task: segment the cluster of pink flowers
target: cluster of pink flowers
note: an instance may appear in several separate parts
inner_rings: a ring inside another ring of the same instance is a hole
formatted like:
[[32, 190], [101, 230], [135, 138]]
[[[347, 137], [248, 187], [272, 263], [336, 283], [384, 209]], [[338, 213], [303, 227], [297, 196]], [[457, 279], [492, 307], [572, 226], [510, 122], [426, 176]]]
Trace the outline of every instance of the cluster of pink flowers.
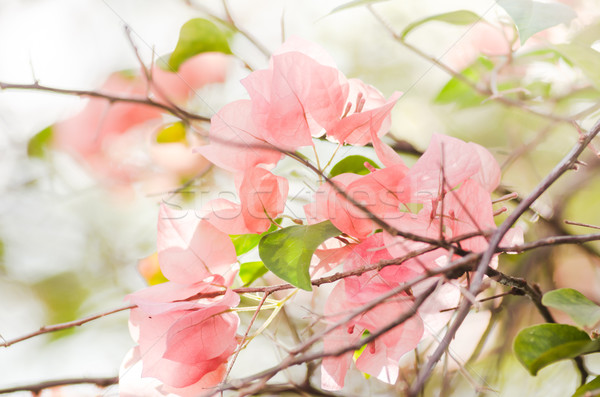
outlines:
[[[346, 270], [354, 270], [384, 260], [396, 258], [429, 245], [383, 231], [372, 218], [377, 217], [398, 230], [433, 239], [449, 239], [469, 233], [495, 229], [490, 194], [500, 182], [500, 170], [492, 155], [481, 146], [441, 135], [434, 136], [428, 149], [412, 168], [408, 168], [397, 154], [380, 139], [390, 128], [390, 111], [401, 94], [395, 92], [388, 101], [374, 88], [360, 81], [346, 78], [321, 48], [297, 38], [291, 38], [273, 56], [268, 69], [254, 72], [242, 81], [251, 98], [225, 105], [212, 119], [209, 144], [194, 149], [217, 165], [234, 173], [240, 204], [224, 199], [213, 200], [203, 208], [200, 217], [187, 216], [162, 205], [159, 222], [158, 257], [161, 270], [170, 281], [132, 294], [127, 299], [138, 306], [130, 312], [132, 333], [138, 343], [124, 367], [129, 369], [137, 362], [142, 364], [141, 376], [155, 378], [162, 382], [161, 392], [189, 396], [216, 385], [223, 379], [229, 357], [239, 345], [236, 335], [239, 319], [231, 309], [240, 302], [231, 289], [237, 272], [237, 256], [229, 235], [264, 233], [271, 225], [272, 220], [283, 213], [288, 193], [288, 180], [271, 172], [285, 152], [314, 144], [313, 138], [323, 136], [342, 144], [359, 145], [372, 144], [383, 169], [371, 168], [368, 175], [342, 174], [333, 178], [333, 182], [369, 210], [370, 215], [357, 208], [327, 183], [323, 183], [305, 210], [308, 223], [331, 221], [343, 234], [342, 242], [317, 251], [315, 265], [327, 271], [340, 264]], [[400, 357], [417, 346], [430, 326], [448, 318], [449, 314], [440, 314], [438, 310], [456, 305], [460, 290], [450, 284], [443, 284], [426, 302], [415, 316], [369, 344], [356, 360], [357, 368], [385, 382], [396, 383]], [[438, 248], [402, 263], [339, 281], [325, 304], [326, 320], [334, 324], [355, 308], [369, 302], [403, 283], [451, 261], [455, 257], [444, 248]], [[324, 337], [325, 352], [359, 341], [366, 331], [376, 332], [412, 306], [413, 296], [438, 280], [430, 279], [412, 290], [363, 313]], [[330, 390], [341, 390], [353, 353], [326, 358], [322, 362], [322, 388]], [[469, 251], [483, 251], [487, 245], [486, 238], [480, 235], [460, 241], [460, 248]], [[508, 238], [519, 239], [518, 230]]]
[[[198, 137], [190, 133], [178, 142], [156, 143], [156, 134], [168, 125], [162, 109], [140, 103], [124, 102], [111, 103], [105, 98], [90, 98], [84, 109], [74, 116], [54, 125], [53, 144], [55, 148], [68, 153], [83, 164], [96, 178], [113, 189], [126, 187], [135, 182], [143, 182], [145, 190], [153, 193], [167, 191], [178, 186], [183, 178], [193, 177], [209, 166], [209, 162], [189, 150], [190, 146], [203, 143]], [[230, 60], [226, 55], [217, 53], [204, 53], [191, 58], [182, 64], [177, 74], [154, 66], [150, 70], [152, 78], [150, 85], [140, 73], [117, 72], [111, 75], [100, 88], [99, 92], [118, 97], [143, 99], [149, 96], [158, 103], [182, 106], [188, 102], [196, 90], [208, 84], [224, 82]]]

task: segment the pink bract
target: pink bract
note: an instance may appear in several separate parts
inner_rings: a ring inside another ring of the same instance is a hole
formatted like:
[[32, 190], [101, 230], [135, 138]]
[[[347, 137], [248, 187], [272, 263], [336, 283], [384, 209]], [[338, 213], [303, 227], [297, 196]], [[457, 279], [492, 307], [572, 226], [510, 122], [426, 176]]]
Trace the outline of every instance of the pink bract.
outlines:
[[262, 233], [270, 227], [273, 219], [277, 218], [284, 210], [288, 192], [288, 179], [275, 175], [260, 167], [255, 167], [242, 174], [238, 174], [238, 192], [242, 204], [237, 204], [225, 199], [218, 199], [210, 201], [204, 209], [204, 218], [222, 232], [230, 234]]
[[[420, 319], [415, 316], [384, 334], [379, 338], [368, 344], [356, 362], [357, 368], [387, 383], [395, 383], [398, 375], [400, 358], [407, 352], [414, 349], [423, 335], [423, 325]], [[324, 352], [332, 352], [357, 342], [365, 330], [369, 330], [371, 334], [390, 323], [390, 319], [394, 318], [410, 309], [410, 302], [399, 300], [394, 300], [380, 305], [356, 317], [325, 336], [324, 341]], [[332, 356], [323, 358], [321, 385], [324, 390], [339, 390], [343, 388], [346, 374], [352, 362], [353, 350], [337, 357]], [[334, 289], [329, 297], [325, 310], [330, 322], [339, 321], [360, 306], [347, 293], [343, 279]], [[386, 292], [380, 289], [379, 294]]]
[[323, 65], [308, 56], [298, 52], [287, 52], [273, 56], [271, 69], [254, 72], [242, 81], [250, 95], [252, 102], [252, 114], [257, 127], [261, 129], [267, 141], [282, 149], [291, 150], [312, 144], [312, 136], [322, 135], [322, 130], [329, 130], [343, 113], [348, 87], [339, 71], [335, 68]]
[[210, 144], [195, 148], [195, 152], [199, 153], [218, 166], [233, 172], [241, 172], [261, 164], [270, 165], [275, 164], [282, 158], [282, 153], [274, 147], [263, 137], [263, 133], [254, 122], [252, 116], [252, 103], [248, 100], [239, 100], [226, 105], [211, 119], [210, 138]]
[[[86, 106], [76, 115], [53, 126], [53, 143], [56, 148], [67, 152], [83, 163], [104, 183], [112, 186], [115, 182], [127, 184], [141, 180], [155, 182], [153, 176], [163, 177], [161, 181], [154, 184], [166, 183], [165, 191], [171, 188], [174, 180], [197, 175], [207, 166], [207, 161], [196, 155], [192, 158], [190, 148], [180, 143], [169, 144], [163, 148], [155, 143], [155, 132], [164, 126], [162, 109], [144, 104], [118, 101], [114, 103], [102, 98], [90, 98]], [[207, 84], [224, 81], [229, 61], [223, 54], [202, 54], [191, 58], [183, 64], [177, 74], [165, 71], [157, 67], [152, 68], [153, 83], [148, 87], [146, 79], [139, 74], [131, 75], [122, 72], [112, 74], [98, 91], [102, 93], [120, 97], [144, 100], [149, 95], [161, 103], [173, 102], [183, 107], [193, 91]], [[184, 152], [178, 157], [182, 162], [176, 165], [167, 158], [175, 152]], [[151, 148], [152, 162], [139, 154], [145, 152], [147, 147]], [[157, 162], [165, 167], [156, 167]], [[193, 145], [199, 144], [192, 140]]]
[[224, 275], [232, 270], [232, 266], [237, 260], [234, 246], [228, 235], [222, 232], [205, 220], [200, 219], [193, 211], [181, 211], [173, 210], [163, 204], [159, 212], [158, 239], [158, 254], [160, 267], [164, 275], [170, 280], [185, 284], [189, 284], [203, 280], [213, 274]]
[[[196, 294], [188, 297], [186, 302], [169, 302], [180, 288], [182, 297], [191, 292], [189, 287], [169, 282], [171, 294], [153, 295], [166, 288], [161, 285], [151, 287], [144, 291], [130, 295], [129, 299], [137, 304], [137, 308], [131, 310], [130, 321], [131, 332], [138, 343], [139, 354], [143, 359], [142, 377], [151, 377], [159, 380], [170, 387], [183, 388], [200, 383], [206, 388], [213, 387], [222, 380], [227, 360], [237, 347], [236, 333], [240, 318], [234, 313], [228, 311], [239, 304], [239, 296], [230, 290], [226, 290], [222, 287], [200, 283], [195, 286], [203, 293], [220, 292], [215, 298], [193, 299]], [[161, 296], [165, 298], [159, 306], [161, 310], [156, 310]]]
[[327, 136], [333, 138], [339, 142], [343, 142], [349, 144], [362, 146], [372, 141], [374, 137], [379, 138], [390, 130], [391, 120], [390, 112], [402, 93], [395, 92], [387, 101], [377, 89], [356, 79], [350, 79], [349, 84], [350, 90], [347, 101], [349, 112], [332, 128], [327, 131]]

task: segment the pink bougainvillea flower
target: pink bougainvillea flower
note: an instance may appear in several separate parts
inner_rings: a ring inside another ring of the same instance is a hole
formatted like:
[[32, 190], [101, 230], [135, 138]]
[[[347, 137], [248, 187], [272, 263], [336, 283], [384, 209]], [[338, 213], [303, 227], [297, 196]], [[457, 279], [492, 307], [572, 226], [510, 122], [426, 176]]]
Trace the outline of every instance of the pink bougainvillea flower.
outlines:
[[[57, 147], [86, 158], [85, 157], [100, 150], [104, 141], [108, 137], [121, 134], [133, 127], [152, 119], [161, 118], [162, 110], [150, 106], [132, 103], [122, 102], [111, 104], [106, 99], [91, 98], [84, 109], [74, 117], [58, 123], [54, 127], [55, 134], [54, 142]], [[109, 94], [122, 96], [143, 97], [145, 90], [145, 83], [138, 78], [126, 76], [120, 73], [113, 73], [99, 91]]]
[[322, 135], [323, 129], [328, 130], [335, 125], [343, 113], [348, 91], [348, 84], [342, 74], [336, 68], [321, 64], [312, 58], [300, 52], [291, 51], [272, 56], [270, 69], [254, 72], [242, 81], [250, 96], [252, 103], [252, 114], [255, 124], [263, 133], [264, 138], [275, 146], [290, 151], [302, 146], [312, 145], [312, 135]]
[[[491, 200], [489, 193], [475, 181], [471, 180], [467, 180], [456, 190], [450, 192], [446, 195], [444, 203], [444, 225], [451, 229], [452, 238], [463, 235], [468, 233], [490, 231], [496, 228]], [[475, 252], [480, 252], [486, 249], [488, 245], [486, 238], [482, 236], [478, 236], [461, 241], [460, 245], [464, 249]]]
[[[56, 148], [67, 152], [90, 168], [94, 175], [107, 182], [131, 183], [141, 179], [150, 179], [149, 170], [165, 174], [176, 174], [174, 180], [195, 175], [207, 166], [207, 162], [197, 155], [191, 160], [188, 156], [178, 157], [185, 165], [174, 167], [172, 162], [168, 162], [167, 167], [157, 167], [150, 159], [159, 161], [167, 156], [167, 147], [156, 148], [153, 142], [155, 133], [164, 123], [162, 119], [164, 111], [155, 107], [137, 103], [121, 102], [111, 103], [103, 98], [90, 98], [82, 111], [73, 117], [58, 123], [53, 128], [53, 143]], [[165, 97], [179, 105], [183, 105], [194, 90], [206, 84], [224, 81], [228, 62], [226, 57], [221, 54], [204, 54], [192, 58], [185, 62], [177, 74], [163, 71], [155, 66], [152, 70], [154, 84], [148, 87], [145, 78], [140, 75], [112, 74], [100, 89], [100, 92], [121, 97], [144, 99], [148, 93], [152, 94], [161, 102], [166, 102]], [[180, 143], [167, 145], [171, 151], [190, 152], [190, 148]], [[145, 152], [148, 146], [153, 149], [150, 157]], [[189, 142], [195, 145], [199, 142]]]
[[505, 56], [511, 53], [511, 41], [508, 37], [512, 36], [513, 32], [503, 32], [503, 28], [491, 25], [486, 22], [481, 22], [475, 24], [470, 27], [456, 44], [451, 48], [447, 57], [449, 65], [459, 71], [470, 65], [476, 59], [483, 54], [487, 56]]
[[467, 144], [473, 148], [479, 157], [479, 169], [471, 178], [487, 191], [491, 193], [496, 189], [500, 182], [501, 178], [501, 169], [494, 157], [487, 149], [473, 142]]
[[[372, 342], [368, 344], [356, 362], [356, 367], [360, 370], [371, 375], [384, 382], [392, 384], [396, 382], [399, 371], [399, 360], [405, 353], [414, 349], [423, 336], [423, 325], [421, 320], [418, 316], [414, 316], [405, 322], [395, 327]], [[407, 297], [401, 298], [381, 304], [349, 321], [324, 337], [324, 353], [332, 352], [358, 342], [367, 329], [371, 334], [391, 323], [393, 319], [410, 310], [411, 304]], [[337, 356], [332, 356], [323, 358], [321, 369], [321, 387], [326, 390], [339, 390], [343, 388], [346, 375], [352, 361], [353, 351]], [[330, 295], [326, 305], [325, 312], [330, 322], [340, 321], [359, 306], [347, 293], [345, 284], [346, 280], [342, 280], [334, 289]], [[388, 291], [381, 288], [376, 296]]]
[[[364, 212], [347, 201], [342, 195], [338, 193], [327, 183], [323, 183], [315, 194], [315, 199], [312, 203], [305, 205], [305, 212], [310, 224], [329, 220], [341, 231], [349, 235], [361, 238], [367, 236], [375, 230], [375, 225]], [[331, 179], [332, 183], [341, 189], [356, 200], [363, 202], [370, 198], [367, 191], [364, 195], [361, 191], [357, 194], [349, 192], [349, 186], [354, 182], [361, 179], [361, 175], [351, 174], [341, 174]], [[364, 203], [368, 208], [371, 203]]]
[[178, 388], [167, 385], [155, 378], [147, 377], [142, 377], [143, 363], [139, 347], [136, 346], [128, 352], [121, 365], [119, 373], [119, 397], [126, 397], [196, 397], [200, 395], [205, 396], [213, 385], [223, 379], [225, 368], [211, 372], [203, 376], [201, 380], [187, 387]]
[[[386, 291], [422, 273], [421, 269], [416, 270], [409, 266], [404, 264], [400, 265], [389, 265], [380, 270], [366, 272], [358, 276], [350, 277], [345, 280], [346, 291], [347, 297], [357, 304], [364, 304], [369, 302], [377, 296], [381, 295], [382, 291]], [[358, 270], [372, 264], [377, 264], [394, 259], [384, 245], [384, 240], [383, 233], [376, 233], [352, 248], [352, 252], [347, 256], [343, 262], [344, 271], [349, 271]]]
[[161, 269], [166, 278], [183, 284], [187, 284], [203, 280], [213, 274], [225, 275], [232, 272], [232, 266], [237, 260], [235, 249], [231, 240], [227, 234], [222, 232], [207, 221], [201, 219], [192, 212], [172, 210], [164, 204], [160, 207], [158, 230], [158, 256]]
[[327, 136], [344, 143], [362, 146], [372, 141], [373, 135], [379, 138], [390, 130], [391, 120], [390, 114], [391, 110], [402, 93], [396, 92], [386, 101], [382, 94], [375, 88], [356, 79], [350, 79], [349, 84], [350, 90], [346, 107], [347, 112], [335, 126], [327, 130]]
[[427, 149], [411, 169], [409, 174], [410, 182], [410, 187], [413, 197], [411, 201], [420, 202], [437, 198], [441, 192], [450, 190], [477, 173], [480, 167], [479, 153], [473, 147], [459, 139], [439, 134], [434, 134]]
[[209, 135], [211, 142], [207, 145], [197, 147], [194, 151], [201, 154], [219, 167], [234, 172], [244, 171], [260, 164], [271, 165], [277, 163], [283, 155], [278, 149], [274, 147], [263, 138], [263, 133], [254, 123], [252, 115], [252, 103], [248, 100], [239, 100], [222, 107], [217, 114], [212, 117]]
[[[225, 373], [228, 359], [238, 346], [236, 336], [239, 317], [229, 310], [239, 304], [239, 296], [224, 286], [215, 285], [216, 282], [223, 282], [224, 278], [216, 276], [211, 283], [199, 282], [189, 286], [170, 282], [154, 286], [130, 295], [126, 298], [138, 306], [131, 310], [130, 321], [131, 333], [138, 344], [136, 353], [141, 357], [143, 367], [141, 376], [155, 378], [170, 387], [177, 388], [197, 387], [212, 388], [221, 381]], [[217, 294], [211, 298], [202, 298], [201, 294]]]
[[211, 200], [204, 209], [204, 218], [220, 230], [228, 234], [238, 234], [261, 233], [267, 230], [277, 216], [283, 213], [288, 193], [288, 179], [275, 175], [261, 167], [250, 168], [246, 173], [237, 175], [238, 193], [242, 204], [233, 203], [225, 199]]
[[216, 53], [202, 53], [186, 60], [179, 68], [177, 72], [166, 71], [156, 65], [151, 69], [153, 83], [152, 87], [152, 91], [160, 102], [172, 102], [178, 104], [184, 103], [193, 95], [195, 90], [211, 83], [224, 82], [226, 77], [230, 59], [226, 54]]
[[[390, 167], [378, 170], [363, 176], [352, 174], [341, 174], [331, 179], [347, 196], [363, 205], [371, 213], [369, 214], [357, 207], [341, 194], [336, 191], [329, 183], [323, 183], [315, 194], [315, 201], [305, 207], [306, 214], [309, 219], [313, 217], [315, 222], [323, 221], [329, 219], [338, 229], [347, 234], [359, 238], [365, 238], [379, 227], [372, 219], [372, 215], [382, 218], [391, 213], [397, 214], [399, 208], [402, 204], [402, 199], [408, 195], [402, 186], [401, 181], [406, 180], [405, 176], [408, 169], [404, 164], [397, 164]], [[398, 191], [391, 190], [394, 188], [398, 189]]]
[[[393, 272], [387, 274], [388, 278], [382, 272], [370, 271], [357, 276], [344, 279], [334, 289], [327, 301], [325, 312], [330, 322], [339, 321], [349, 314], [352, 310], [373, 300], [404, 282], [419, 275], [410, 268], [401, 265], [397, 266], [389, 266], [384, 269], [395, 268]], [[423, 325], [419, 316], [415, 316], [374, 341], [369, 343], [356, 362], [357, 368], [387, 383], [396, 383], [400, 357], [415, 348], [423, 334]], [[396, 299], [382, 304], [356, 317], [326, 336], [324, 340], [324, 352], [332, 351], [357, 342], [366, 330], [372, 333], [389, 324], [395, 318], [410, 309], [410, 298], [402, 293]], [[393, 258], [383, 246], [383, 234], [377, 233], [352, 248], [352, 252], [344, 259], [344, 271], [355, 270]], [[329, 390], [340, 390], [343, 386], [346, 373], [352, 360], [353, 351], [338, 357], [324, 357], [322, 367], [322, 388]]]
[[246, 225], [251, 233], [261, 233], [267, 230], [271, 225], [273, 219], [283, 213], [288, 194], [289, 185], [287, 179], [281, 176], [277, 176], [262, 168], [257, 167], [247, 171], [243, 176], [239, 185], [239, 194], [241, 201], [242, 217], [243, 215]]

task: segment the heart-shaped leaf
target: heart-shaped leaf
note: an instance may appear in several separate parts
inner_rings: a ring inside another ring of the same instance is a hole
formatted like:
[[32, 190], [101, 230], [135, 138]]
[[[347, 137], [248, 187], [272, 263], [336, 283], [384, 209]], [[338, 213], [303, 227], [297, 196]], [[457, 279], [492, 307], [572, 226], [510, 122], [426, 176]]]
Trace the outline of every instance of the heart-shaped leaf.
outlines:
[[570, 316], [577, 325], [591, 327], [600, 321], [600, 306], [591, 301], [578, 291], [570, 288], [564, 288], [547, 292], [542, 298], [542, 302], [545, 306], [552, 307], [565, 312]]
[[282, 279], [297, 287], [308, 291], [312, 290], [309, 272], [310, 261], [317, 247], [329, 238], [337, 236], [342, 233], [329, 221], [325, 221], [314, 225], [290, 226], [265, 235], [259, 243], [259, 254], [266, 267], [276, 275]]
[[540, 369], [561, 360], [574, 358], [580, 355], [592, 353], [600, 351], [600, 339], [592, 340], [587, 333], [576, 327], [563, 324], [543, 324], [526, 328], [520, 331], [514, 342], [514, 350], [516, 355], [519, 360], [531, 374], [535, 376]]
[[175, 49], [171, 54], [168, 61], [168, 65], [173, 71], [177, 71], [181, 65], [188, 59], [198, 54], [206, 52], [219, 52], [227, 54], [232, 54], [228, 42], [228, 34], [212, 22], [202, 18], [196, 18], [190, 20], [183, 25], [180, 31], [178, 42]]

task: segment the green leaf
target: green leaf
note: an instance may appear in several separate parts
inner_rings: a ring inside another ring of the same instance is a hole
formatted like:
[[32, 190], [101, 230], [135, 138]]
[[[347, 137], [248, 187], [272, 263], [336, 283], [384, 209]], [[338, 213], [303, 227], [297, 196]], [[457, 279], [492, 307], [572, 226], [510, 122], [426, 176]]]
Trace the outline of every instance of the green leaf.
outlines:
[[591, 381], [586, 384], [579, 387], [572, 396], [573, 397], [584, 397], [586, 394], [586, 392], [591, 392], [596, 391], [596, 392], [600, 390], [600, 376], [598, 376]]
[[248, 252], [258, 245], [262, 235], [258, 234], [246, 234], [242, 235], [229, 235], [234, 245], [236, 252], [238, 256]]
[[240, 267], [239, 275], [245, 286], [247, 286], [251, 284], [257, 279], [263, 275], [268, 271], [263, 262], [259, 261], [254, 262], [250, 262], [242, 263]]
[[310, 291], [312, 290], [309, 272], [310, 261], [317, 247], [329, 238], [337, 236], [341, 233], [329, 220], [313, 225], [292, 226], [284, 228], [263, 236], [259, 244], [259, 254], [266, 267], [276, 275], [282, 279], [299, 288]]
[[433, 21], [437, 21], [455, 25], [469, 25], [477, 22], [483, 19], [478, 15], [473, 12], [465, 10], [459, 10], [446, 13], [434, 15], [417, 21], [410, 24], [405, 28], [401, 34], [401, 39], [403, 39], [411, 32], [416, 28], [428, 22]]
[[39, 132], [30, 139], [28, 143], [27, 149], [27, 153], [30, 158], [43, 158], [46, 156], [48, 148], [52, 140], [53, 135], [53, 131], [51, 126], [46, 128]]
[[[239, 256], [243, 254], [248, 252], [257, 246], [261, 238], [265, 235], [277, 229], [276, 225], [272, 224], [269, 229], [261, 234], [259, 234], [229, 235], [234, 245], [236, 251], [236, 255]], [[281, 218], [277, 218], [279, 219], [275, 219], [275, 223], [281, 223]]]
[[[451, 78], [448, 82], [442, 89], [434, 100], [435, 104], [446, 104], [455, 103], [459, 108], [464, 108], [481, 105], [486, 98], [476, 92], [467, 84], [456, 78]], [[480, 80], [483, 74], [493, 69], [493, 63], [484, 57], [479, 57], [473, 64], [463, 70], [461, 74], [470, 81], [476, 82]]]
[[333, 9], [328, 15], [347, 9], [371, 4], [386, 1], [390, 1], [388, 0], [355, 0], [347, 3], [345, 3]]
[[180, 122], [176, 122], [169, 125], [159, 131], [156, 137], [156, 143], [167, 143], [186, 142], [186, 130], [184, 125]]
[[202, 18], [197, 18], [190, 20], [183, 25], [180, 31], [178, 42], [175, 49], [169, 58], [168, 65], [173, 71], [177, 71], [181, 65], [188, 59], [198, 54], [206, 52], [219, 52], [227, 54], [232, 54], [228, 42], [228, 34], [215, 25], [213, 22]]
[[597, 88], [600, 88], [600, 70], [598, 66], [600, 63], [600, 53], [590, 47], [576, 43], [567, 44], [555, 45], [554, 48], [568, 61], [577, 67], [590, 79], [592, 84]]
[[555, 308], [565, 312], [570, 316], [577, 325], [591, 327], [600, 321], [600, 306], [591, 301], [578, 291], [570, 288], [563, 288], [547, 292], [542, 299], [542, 303], [546, 306]]
[[520, 331], [514, 342], [514, 350], [516, 355], [519, 360], [531, 374], [535, 376], [540, 369], [544, 367], [564, 359], [571, 359], [583, 354], [588, 354], [600, 351], [600, 339], [591, 340], [588, 334], [582, 330], [573, 326], [562, 324], [543, 324], [526, 328]]
[[380, 168], [374, 161], [366, 157], [359, 155], [352, 155], [344, 158], [340, 161], [331, 169], [330, 174], [330, 178], [344, 173], [353, 173], [361, 175], [365, 175], [369, 173], [369, 170], [363, 165], [367, 162], [376, 168]]
[[504, 9], [513, 20], [519, 33], [519, 37], [522, 44], [533, 35], [539, 32], [562, 23], [567, 23], [577, 16], [571, 7], [564, 4], [552, 2], [541, 2], [530, 0], [496, 0], [498, 5]]

